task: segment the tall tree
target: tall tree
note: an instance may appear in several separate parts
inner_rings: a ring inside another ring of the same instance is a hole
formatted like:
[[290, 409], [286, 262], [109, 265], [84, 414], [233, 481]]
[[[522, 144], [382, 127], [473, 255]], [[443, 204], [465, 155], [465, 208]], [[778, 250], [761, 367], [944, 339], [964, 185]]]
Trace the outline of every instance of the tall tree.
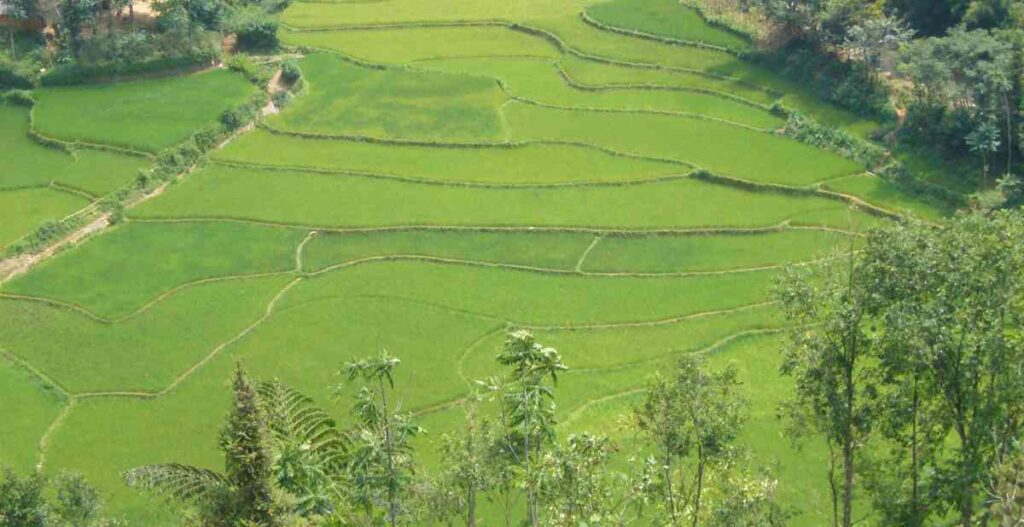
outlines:
[[210, 470], [175, 463], [143, 466], [124, 472], [124, 479], [129, 486], [159, 492], [170, 498], [200, 505], [203, 524], [212, 527], [233, 527], [241, 523], [254, 526], [271, 527], [278, 525], [279, 520], [271, 490], [271, 457], [265, 417], [254, 388], [240, 364], [235, 369], [233, 384], [233, 403], [218, 445], [224, 454], [225, 470], [223, 475]]
[[495, 478], [495, 470], [489, 458], [490, 445], [494, 442], [493, 423], [479, 415], [483, 394], [477, 386], [464, 404], [465, 418], [461, 433], [442, 435], [442, 457], [445, 461], [440, 474], [441, 485], [452, 491], [455, 513], [464, 515], [466, 527], [477, 527], [477, 504], [480, 496], [491, 488]]
[[[712, 464], [729, 458], [732, 453], [732, 444], [738, 435], [746, 418], [746, 402], [735, 393], [738, 386], [737, 371], [732, 366], [720, 372], [708, 372], [698, 359], [687, 356], [680, 359], [672, 378], [657, 377], [649, 387], [643, 405], [637, 409], [637, 420], [640, 428], [656, 447], [661, 461], [660, 488], [667, 511], [667, 523], [676, 526], [681, 524], [687, 511], [694, 527], [704, 521], [702, 507], [706, 473]], [[681, 462], [692, 455], [695, 468], [688, 486], [678, 474]]]
[[913, 354], [898, 357], [893, 353], [879, 354], [879, 367], [885, 371], [913, 369], [919, 372], [918, 394], [928, 411], [928, 425], [941, 427], [928, 447], [942, 452], [928, 460], [935, 474], [932, 492], [957, 511], [962, 526], [974, 525], [983, 484], [999, 459], [1012, 448], [1024, 425], [1024, 333], [1024, 312], [1020, 309], [1024, 284], [1024, 222], [1019, 213], [1001, 212], [989, 216], [973, 215], [958, 217], [939, 229], [923, 225], [905, 225], [884, 229], [871, 236], [863, 254], [864, 277], [872, 291], [875, 315], [884, 331], [884, 347], [903, 342], [913, 346]]
[[[400, 413], [401, 405], [392, 401], [388, 394], [394, 391], [394, 371], [401, 362], [385, 350], [378, 356], [347, 363], [341, 372], [350, 381], [361, 380], [363, 384], [357, 394], [354, 409], [359, 422], [351, 435], [353, 443], [350, 458], [350, 474], [358, 503], [371, 521], [379, 504], [383, 504], [388, 524], [392, 527], [397, 526], [402, 512], [402, 496], [407, 490], [415, 469], [412, 453], [411, 439], [423, 431], [412, 422], [411, 415]], [[339, 386], [339, 391], [345, 390], [345, 386]]]
[[527, 518], [532, 527], [539, 526], [540, 486], [540, 469], [543, 456], [549, 449], [555, 438], [554, 397], [553, 387], [557, 382], [558, 374], [567, 370], [557, 350], [544, 346], [537, 342], [531, 332], [522, 329], [509, 332], [497, 362], [511, 368], [502, 401], [506, 428], [505, 435], [523, 475], [522, 482], [527, 494]]
[[[832, 494], [833, 524], [840, 524], [839, 508], [841, 504], [841, 526], [850, 527], [853, 523], [853, 500], [856, 468], [855, 461], [857, 451], [871, 427], [871, 384], [864, 375], [866, 359], [872, 351], [873, 338], [865, 328], [866, 318], [865, 299], [870, 292], [858, 277], [858, 271], [852, 249], [848, 258], [838, 258], [818, 268], [789, 268], [777, 284], [776, 293], [785, 314], [792, 326], [784, 353], [783, 374], [792, 377], [796, 384], [795, 398], [784, 407], [797, 433], [815, 432], [825, 439], [830, 455], [829, 481]], [[842, 482], [836, 482], [834, 469], [836, 459], [842, 463]]]

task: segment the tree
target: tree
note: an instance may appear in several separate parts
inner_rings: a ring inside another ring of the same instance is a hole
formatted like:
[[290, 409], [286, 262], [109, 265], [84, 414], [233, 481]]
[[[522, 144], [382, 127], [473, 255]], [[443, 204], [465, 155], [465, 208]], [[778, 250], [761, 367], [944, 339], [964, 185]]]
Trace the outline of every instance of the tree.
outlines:
[[[915, 41], [903, 53], [900, 71], [913, 82], [917, 105], [908, 117], [910, 122], [921, 121], [920, 125], [910, 127], [924, 136], [925, 142], [934, 143], [936, 135], [947, 134], [951, 137], [942, 146], [952, 152], [963, 152], [965, 147], [975, 154], [984, 155], [987, 164], [988, 154], [998, 150], [1000, 144], [1006, 147], [1007, 174], [1012, 167], [1014, 107], [1009, 102], [1015, 86], [1016, 53], [1011, 43], [983, 30], [967, 31], [959, 28], [940, 38], [928, 38]], [[1004, 121], [1001, 142], [999, 128], [993, 123]]]
[[557, 350], [544, 346], [537, 342], [531, 332], [522, 329], [509, 332], [497, 362], [512, 369], [508, 376], [502, 401], [506, 442], [517, 464], [522, 470], [521, 480], [527, 494], [527, 515], [529, 523], [534, 527], [539, 526], [540, 484], [540, 468], [543, 457], [553, 443], [555, 435], [554, 402], [553, 388], [557, 381], [559, 373], [567, 370]]
[[990, 512], [1000, 527], [1019, 527], [1024, 524], [1024, 453], [1017, 452], [1007, 456], [1006, 460], [999, 464], [994, 472], [993, 478], [993, 487], [990, 491]]
[[[376, 507], [382, 504], [386, 510], [387, 521], [393, 527], [397, 526], [401, 508], [402, 494], [406, 492], [415, 468], [412, 455], [411, 439], [423, 431], [412, 422], [411, 416], [399, 412], [401, 404], [392, 404], [388, 397], [389, 392], [394, 390], [394, 370], [401, 362], [384, 349], [379, 356], [347, 363], [341, 372], [350, 381], [361, 380], [363, 385], [357, 394], [354, 409], [359, 421], [351, 437], [353, 442], [349, 463], [349, 468], [357, 504], [365, 511], [368, 521], [372, 523]], [[339, 391], [345, 390], [343, 386], [339, 386]]]
[[259, 403], [256, 391], [239, 363], [236, 367], [233, 384], [233, 404], [219, 442], [225, 461], [225, 471], [223, 475], [207, 469], [174, 463], [142, 466], [125, 472], [123, 478], [129, 486], [159, 492], [170, 498], [200, 506], [203, 524], [212, 527], [233, 527], [241, 523], [254, 526], [273, 527], [280, 523], [271, 490], [271, 460], [265, 417]]
[[[866, 318], [865, 299], [870, 292], [858, 277], [854, 256], [851, 249], [848, 264], [837, 258], [819, 268], [790, 268], [783, 275], [776, 287], [776, 295], [792, 328], [784, 354], [782, 373], [793, 378], [796, 384], [796, 397], [785, 406], [794, 434], [799, 436], [812, 430], [825, 439], [830, 454], [829, 479], [833, 508], [833, 523], [839, 525], [839, 504], [842, 508], [841, 521], [842, 527], [849, 527], [854, 523], [852, 510], [856, 468], [855, 459], [857, 451], [871, 427], [871, 383], [864, 378], [865, 360], [871, 352], [873, 338], [865, 329]], [[835, 479], [836, 459], [841, 460], [843, 479], [839, 484]]]
[[10, 468], [5, 468], [0, 483], [0, 527], [114, 527], [123, 523], [101, 516], [103, 502], [97, 490], [87, 482], [82, 475], [74, 473], [61, 473], [51, 480], [36, 472], [20, 479]]
[[[658, 377], [649, 386], [644, 404], [636, 411], [637, 421], [641, 430], [654, 444], [659, 454], [661, 469], [659, 490], [664, 499], [669, 523], [674, 526], [681, 525], [684, 509], [689, 511], [691, 523], [695, 527], [702, 521], [702, 503], [706, 473], [710, 465], [728, 459], [733, 452], [732, 443], [736, 438], [746, 417], [746, 403], [736, 393], [738, 383], [736, 370], [731, 367], [716, 373], [707, 372], [699, 360], [686, 356], [679, 360], [674, 376], [669, 379]], [[695, 467], [691, 485], [688, 490], [680, 477], [677, 482], [678, 466], [682, 460], [693, 455]]]
[[[960, 525], [974, 525], [982, 484], [1003, 456], [1012, 451], [1024, 425], [1024, 339], [1021, 306], [1024, 279], [1024, 222], [1019, 213], [1000, 212], [987, 216], [967, 215], [956, 218], [939, 229], [913, 224], [886, 228], [872, 235], [864, 249], [862, 269], [873, 296], [871, 310], [884, 332], [883, 349], [911, 345], [912, 354], [880, 353], [878, 367], [885, 372], [903, 370], [920, 371], [917, 389], [929, 426], [939, 430], [918, 439], [940, 453], [923, 460], [934, 474], [929, 492], [958, 512]], [[893, 375], [888, 383], [901, 383], [906, 377]]]
[[79, 474], [60, 474], [55, 481], [56, 493], [55, 514], [69, 527], [90, 527], [107, 523], [99, 518], [103, 503], [98, 491], [87, 482], [84, 477]]
[[43, 495], [45, 487], [45, 480], [41, 474], [35, 473], [29, 475], [24, 478], [19, 478], [10, 467], [4, 469], [3, 477], [0, 481], [0, 527], [47, 527], [48, 508]]
[[629, 496], [618, 497], [629, 485], [629, 481], [623, 474], [612, 471], [608, 466], [610, 456], [616, 451], [616, 447], [608, 438], [584, 432], [570, 435], [564, 445], [560, 445], [547, 455], [544, 461], [548, 474], [545, 478], [548, 483], [545, 492], [548, 509], [544, 525], [571, 527], [588, 524], [603, 525], [621, 525]]
[[442, 457], [445, 461], [440, 474], [441, 486], [450, 490], [454, 497], [454, 511], [458, 514], [464, 514], [466, 527], [475, 527], [477, 523], [477, 504], [479, 496], [490, 489], [495, 479], [494, 465], [488, 460], [490, 445], [495, 441], [493, 426], [489, 420], [479, 417], [479, 406], [483, 397], [478, 385], [464, 404], [465, 420], [461, 434], [457, 435], [444, 434], [441, 439], [441, 446]]
[[881, 60], [886, 52], [895, 52], [912, 39], [913, 33], [902, 21], [890, 16], [870, 17], [865, 21], [850, 28], [845, 38], [843, 46], [851, 56], [860, 57], [868, 67], [869, 71], [877, 78], [877, 72], [881, 65]]
[[99, 0], [61, 0], [58, 8], [60, 16], [61, 35], [75, 57], [79, 57], [83, 41], [83, 27], [94, 24], [97, 19], [100, 5]]
[[989, 121], [981, 123], [975, 130], [968, 134], [965, 140], [972, 153], [978, 154], [982, 161], [982, 165], [983, 169], [982, 188], [987, 187], [989, 168], [988, 156], [997, 152], [1001, 143], [999, 138], [1000, 134], [998, 127]]

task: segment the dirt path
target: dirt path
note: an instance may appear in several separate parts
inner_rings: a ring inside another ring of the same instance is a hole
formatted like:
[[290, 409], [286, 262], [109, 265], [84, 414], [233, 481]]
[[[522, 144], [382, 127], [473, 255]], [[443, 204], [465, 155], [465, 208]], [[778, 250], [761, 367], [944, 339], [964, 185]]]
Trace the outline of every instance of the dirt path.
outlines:
[[[34, 266], [56, 254], [66, 247], [72, 246], [105, 229], [111, 225], [109, 213], [104, 213], [39, 251], [31, 254], [24, 254], [0, 260], [0, 285], [28, 271]], [[162, 184], [150, 192], [125, 205], [126, 209], [137, 205], [162, 194], [171, 182], [190, 174], [197, 166], [193, 165], [170, 181]], [[222, 148], [239, 135], [246, 133], [255, 128], [255, 123], [249, 123], [232, 134], [211, 151]], [[277, 90], [282, 89], [280, 82], [280, 69], [275, 74], [267, 89], [272, 94]], [[261, 115], [277, 113], [277, 109], [271, 100]]]

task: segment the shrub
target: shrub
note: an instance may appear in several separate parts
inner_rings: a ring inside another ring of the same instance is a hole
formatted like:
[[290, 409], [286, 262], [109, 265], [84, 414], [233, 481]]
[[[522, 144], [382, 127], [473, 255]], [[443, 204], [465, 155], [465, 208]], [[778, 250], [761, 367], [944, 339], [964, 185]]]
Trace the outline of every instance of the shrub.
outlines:
[[213, 50], [205, 50], [186, 55], [161, 57], [139, 62], [114, 62], [88, 65], [77, 63], [59, 66], [44, 74], [40, 80], [42, 86], [59, 86], [80, 84], [133, 75], [145, 74], [163, 71], [201, 66], [209, 64], [218, 59], [218, 54]]
[[290, 92], [286, 91], [275, 92], [272, 98], [275, 107], [281, 109], [285, 107], [290, 103], [294, 96]]
[[281, 79], [290, 85], [296, 82], [301, 76], [301, 71], [297, 61], [293, 59], [286, 59], [281, 64]]
[[0, 55], [0, 88], [30, 89], [34, 86], [37, 80], [37, 75], [30, 64], [13, 62]]
[[893, 115], [885, 109], [889, 104], [889, 92], [882, 84], [874, 79], [861, 62], [843, 61], [817, 49], [814, 44], [795, 40], [781, 49], [769, 52], [754, 53], [744, 57], [759, 63], [806, 86], [819, 97], [861, 115], [879, 118], [883, 118]]
[[234, 55], [227, 60], [226, 64], [230, 70], [239, 72], [251, 82], [262, 87], [268, 83], [271, 77], [270, 73], [256, 64], [247, 55]]
[[814, 146], [830, 150], [870, 168], [878, 167], [887, 160], [888, 155], [884, 148], [864, 140], [838, 129], [822, 125], [798, 112], [782, 110], [788, 112], [788, 117], [784, 135]]
[[255, 6], [249, 6], [236, 9], [233, 13], [228, 24], [228, 29], [236, 34], [238, 46], [243, 49], [251, 49], [262, 50], [278, 48], [279, 43], [277, 34], [278, 26], [278, 21], [267, 13]]
[[0, 101], [5, 102], [9, 104], [30, 107], [34, 105], [35, 101], [30, 91], [26, 90], [10, 90], [0, 95]]

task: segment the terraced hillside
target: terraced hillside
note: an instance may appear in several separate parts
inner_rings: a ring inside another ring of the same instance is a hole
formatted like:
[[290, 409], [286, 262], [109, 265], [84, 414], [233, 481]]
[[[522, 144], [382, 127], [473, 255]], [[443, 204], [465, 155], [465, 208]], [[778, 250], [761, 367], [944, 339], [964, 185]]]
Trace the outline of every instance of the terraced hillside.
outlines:
[[[917, 216], [938, 217], [941, 212], [900, 195], [856, 162], [778, 135], [783, 122], [769, 107], [779, 100], [826, 123], [862, 134], [874, 125], [808, 98], [798, 87], [737, 57], [749, 44], [668, 0], [561, 1], [509, 0], [298, 1], [282, 14], [286, 42], [299, 51], [307, 89], [281, 112], [216, 152], [210, 162], [159, 196], [127, 211], [129, 220], [2, 285], [0, 300], [0, 411], [8, 420], [0, 434], [0, 463], [82, 471], [107, 493], [115, 510], [141, 526], [172, 523], [174, 512], [124, 487], [118, 473], [133, 466], [172, 460], [217, 468], [216, 437], [228, 400], [227, 380], [234, 360], [242, 360], [254, 375], [283, 379], [344, 416], [346, 409], [330, 397], [339, 364], [386, 348], [403, 360], [399, 383], [404, 404], [430, 432], [421, 451], [433, 456], [432, 440], [461, 424], [460, 402], [472, 380], [497, 373], [494, 352], [509, 324], [533, 328], [541, 342], [559, 348], [571, 369], [558, 388], [560, 426], [630, 437], [616, 417], [629, 411], [652, 373], [670, 367], [680, 353], [702, 353], [738, 365], [755, 408], [744, 439], [762, 462], [778, 467], [784, 502], [799, 509], [794, 524], [821, 525], [827, 506], [823, 456], [814, 444], [797, 453], [782, 436], [774, 411], [789, 387], [777, 374], [780, 320], [768, 289], [782, 265], [812, 262], [856, 243], [860, 233], [911, 208]], [[36, 116], [41, 132], [143, 150], [158, 148], [181, 133], [168, 122], [156, 133], [92, 126], [100, 120], [56, 91], [40, 94]], [[73, 188], [86, 171], [68, 169], [68, 176], [28, 181]], [[24, 111], [1, 108], [0, 118], [25, 121]], [[166, 116], [187, 103], [152, 102]], [[75, 114], [50, 119], [51, 110]]]

